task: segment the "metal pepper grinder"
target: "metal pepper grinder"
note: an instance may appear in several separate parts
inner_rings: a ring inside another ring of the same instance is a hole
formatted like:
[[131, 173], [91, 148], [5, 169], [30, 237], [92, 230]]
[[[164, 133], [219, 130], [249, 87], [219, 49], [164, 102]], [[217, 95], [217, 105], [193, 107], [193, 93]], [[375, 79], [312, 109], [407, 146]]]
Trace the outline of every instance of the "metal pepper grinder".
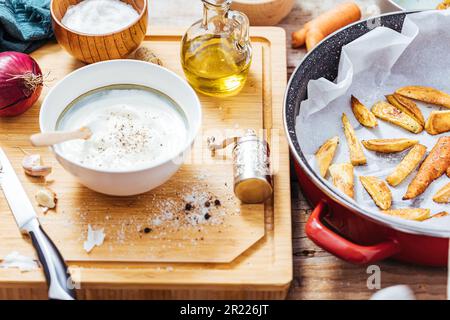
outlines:
[[270, 150], [267, 142], [258, 138], [256, 134], [253, 130], [248, 130], [244, 136], [225, 139], [222, 143], [216, 145], [214, 137], [208, 138], [208, 147], [211, 151], [211, 156], [214, 157], [216, 150], [224, 149], [230, 144], [235, 143], [232, 153], [233, 159], [234, 191], [235, 195], [243, 202], [252, 204], [257, 203], [262, 203], [270, 197], [273, 192], [271, 171], [270, 164]]

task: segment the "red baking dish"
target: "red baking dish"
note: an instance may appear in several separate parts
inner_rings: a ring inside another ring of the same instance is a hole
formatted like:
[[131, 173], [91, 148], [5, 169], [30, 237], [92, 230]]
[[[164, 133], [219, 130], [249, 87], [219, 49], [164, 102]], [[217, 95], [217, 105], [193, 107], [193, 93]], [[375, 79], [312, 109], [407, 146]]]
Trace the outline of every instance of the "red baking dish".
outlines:
[[[305, 57], [294, 72], [289, 82], [285, 98], [284, 114], [285, 128], [287, 134], [296, 171], [300, 185], [306, 196], [314, 207], [306, 226], [306, 232], [309, 238], [322, 248], [342, 259], [357, 264], [369, 264], [391, 257], [398, 260], [411, 263], [433, 266], [447, 266], [448, 260], [450, 230], [431, 229], [424, 225], [417, 224], [413, 226], [400, 220], [394, 222], [362, 209], [356, 204], [344, 198], [320, 181], [316, 173], [309, 165], [304, 157], [296, 135], [295, 124], [301, 103], [307, 96], [307, 85], [310, 80], [324, 77], [332, 81], [336, 78], [341, 50], [343, 46], [370, 31], [370, 23], [363, 21], [349, 26], [328, 37]], [[381, 25], [400, 32], [406, 15], [411, 13], [396, 13], [380, 16]]]

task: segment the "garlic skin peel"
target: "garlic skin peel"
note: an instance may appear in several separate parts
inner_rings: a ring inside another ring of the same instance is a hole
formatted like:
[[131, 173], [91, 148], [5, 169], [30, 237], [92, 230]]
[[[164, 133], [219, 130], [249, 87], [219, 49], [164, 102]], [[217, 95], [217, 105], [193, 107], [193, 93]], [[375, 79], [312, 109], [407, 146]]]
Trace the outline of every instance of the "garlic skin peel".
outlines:
[[100, 229], [94, 230], [90, 224], [88, 226], [87, 240], [84, 242], [83, 246], [84, 250], [88, 253], [90, 253], [95, 246], [100, 246], [103, 244], [105, 237], [104, 228]]

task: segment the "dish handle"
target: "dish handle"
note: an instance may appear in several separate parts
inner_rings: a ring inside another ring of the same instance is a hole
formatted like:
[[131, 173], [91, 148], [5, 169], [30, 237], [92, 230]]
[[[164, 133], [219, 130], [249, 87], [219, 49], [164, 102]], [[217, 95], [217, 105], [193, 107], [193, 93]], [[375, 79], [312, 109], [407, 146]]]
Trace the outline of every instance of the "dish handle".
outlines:
[[400, 251], [400, 246], [396, 240], [390, 239], [374, 245], [366, 246], [356, 244], [342, 237], [330, 229], [322, 223], [321, 218], [324, 217], [327, 211], [327, 205], [325, 200], [321, 200], [312, 212], [306, 224], [306, 234], [312, 241], [325, 250], [346, 261], [356, 264], [370, 264], [385, 259], [394, 255]]

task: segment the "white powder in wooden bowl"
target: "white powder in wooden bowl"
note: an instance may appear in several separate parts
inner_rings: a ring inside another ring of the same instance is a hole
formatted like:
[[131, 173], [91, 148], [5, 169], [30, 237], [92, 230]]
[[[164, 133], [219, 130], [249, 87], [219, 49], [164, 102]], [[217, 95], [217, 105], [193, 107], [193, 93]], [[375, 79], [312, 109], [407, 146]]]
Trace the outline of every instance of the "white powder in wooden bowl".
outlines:
[[138, 19], [139, 15], [137, 11], [130, 5], [119, 0], [85, 0], [77, 4], [70, 6], [67, 10], [61, 22], [68, 28], [74, 31], [87, 34], [106, 34], [118, 31], [121, 29], [126, 27]]

